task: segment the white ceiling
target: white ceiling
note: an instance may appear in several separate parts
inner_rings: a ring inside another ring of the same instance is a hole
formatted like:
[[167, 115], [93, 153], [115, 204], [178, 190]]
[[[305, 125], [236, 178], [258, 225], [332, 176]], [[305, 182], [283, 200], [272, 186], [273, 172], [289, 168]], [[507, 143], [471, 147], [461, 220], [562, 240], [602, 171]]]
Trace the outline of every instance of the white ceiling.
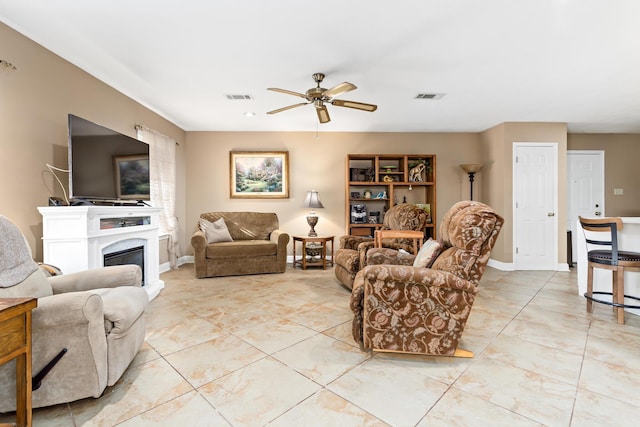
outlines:
[[[569, 132], [619, 132], [640, 133], [640, 0], [283, 0], [91, 0], [0, 0], [0, 20], [188, 131], [202, 130], [249, 131], [420, 131], [479, 132], [503, 122], [568, 122]], [[265, 90], [268, 86], [303, 92], [315, 85], [310, 75], [319, 71], [327, 75], [322, 87], [328, 88], [346, 80], [359, 87], [339, 98], [379, 105], [377, 112], [370, 113], [329, 105], [332, 122], [319, 126], [313, 106], [307, 105], [270, 116], [265, 112], [303, 101], [293, 96]], [[441, 100], [416, 100], [417, 93], [446, 93]], [[251, 94], [254, 100], [229, 101], [226, 94]], [[256, 117], [246, 118], [244, 112], [254, 112]]]

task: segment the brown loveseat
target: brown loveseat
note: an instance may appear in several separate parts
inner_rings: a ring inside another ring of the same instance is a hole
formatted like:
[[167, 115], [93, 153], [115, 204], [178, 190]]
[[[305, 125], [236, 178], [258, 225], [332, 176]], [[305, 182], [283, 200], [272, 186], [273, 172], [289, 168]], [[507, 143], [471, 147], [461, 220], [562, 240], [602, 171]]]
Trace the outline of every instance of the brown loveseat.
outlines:
[[289, 241], [289, 235], [283, 231], [278, 229], [279, 225], [276, 213], [248, 212], [210, 212], [201, 214], [200, 218], [213, 223], [222, 218], [232, 240], [209, 243], [203, 230], [199, 229], [192, 235], [191, 242], [194, 252], [196, 276], [199, 278], [236, 275], [271, 273], [283, 273], [286, 268], [287, 245]]
[[367, 266], [358, 272], [354, 281], [350, 305], [354, 314], [353, 327], [353, 337], [362, 347], [375, 350], [447, 356], [460, 355], [470, 356], [470, 352], [458, 351], [458, 344], [473, 304], [480, 280], [486, 268], [491, 252], [504, 222], [503, 218], [488, 206], [479, 202], [463, 201], [455, 204], [444, 217], [440, 229], [439, 254], [430, 268], [413, 267], [414, 256], [385, 248], [369, 250], [367, 254]]

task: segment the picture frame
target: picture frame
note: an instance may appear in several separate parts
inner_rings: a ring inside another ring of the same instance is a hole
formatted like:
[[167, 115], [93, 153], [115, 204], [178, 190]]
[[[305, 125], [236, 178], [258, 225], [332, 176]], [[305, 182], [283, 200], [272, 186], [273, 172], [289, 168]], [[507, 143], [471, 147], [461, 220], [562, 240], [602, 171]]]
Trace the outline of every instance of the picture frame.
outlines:
[[150, 195], [149, 155], [142, 155], [113, 156], [114, 163], [116, 194], [118, 199], [133, 200], [148, 200]]
[[254, 198], [258, 199], [271, 198], [289, 198], [289, 168], [288, 151], [230, 151], [230, 198]]

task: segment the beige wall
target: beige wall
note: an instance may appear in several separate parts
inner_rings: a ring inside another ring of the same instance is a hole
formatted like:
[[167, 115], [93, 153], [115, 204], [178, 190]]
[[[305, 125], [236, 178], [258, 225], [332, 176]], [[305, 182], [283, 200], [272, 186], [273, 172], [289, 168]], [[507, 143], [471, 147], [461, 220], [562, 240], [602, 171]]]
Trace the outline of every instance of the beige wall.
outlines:
[[[46, 205], [51, 194], [62, 196], [61, 191], [51, 176], [43, 173], [47, 163], [63, 169], [67, 169], [67, 116], [71, 113], [135, 138], [135, 124], [142, 124], [170, 136], [182, 144], [178, 149], [179, 167], [179, 185], [182, 189], [178, 194], [179, 217], [184, 217], [184, 163], [182, 149], [184, 145], [184, 132], [176, 126], [37, 44], [4, 25], [0, 22], [0, 54], [2, 59], [10, 62], [17, 67], [16, 71], [0, 73], [0, 213], [15, 222], [26, 236], [37, 260], [42, 258], [42, 221], [36, 207]], [[68, 184], [67, 173], [58, 173], [63, 183]]]
[[[435, 154], [437, 177], [436, 185], [437, 203], [436, 220], [440, 221], [445, 212], [453, 203], [469, 197], [469, 187], [468, 176], [459, 168], [459, 164], [478, 162], [481, 157], [480, 134], [470, 133], [457, 134], [421, 133], [327, 133], [265, 132], [188, 132], [186, 137], [187, 191], [186, 228], [193, 233], [200, 213], [212, 211], [239, 211], [248, 210], [277, 212], [281, 228], [292, 234], [307, 235], [309, 228], [304, 217], [309, 213], [302, 206], [307, 190], [317, 189], [325, 209], [316, 210], [320, 218], [316, 230], [319, 234], [340, 236], [345, 234], [345, 183], [346, 155], [352, 153], [421, 154]], [[290, 199], [231, 199], [229, 187], [229, 151], [288, 151], [290, 166]], [[474, 187], [474, 198], [481, 198], [481, 178], [479, 176], [478, 185]]]
[[[364, 133], [186, 132], [117, 91], [0, 23], [0, 56], [18, 67], [17, 71], [0, 73], [0, 213], [12, 219], [25, 233], [37, 259], [42, 259], [42, 220], [36, 208], [46, 204], [50, 194], [61, 196], [60, 190], [49, 175], [44, 174], [46, 162], [61, 168], [67, 168], [67, 114], [72, 113], [135, 138], [134, 124], [143, 124], [173, 138], [180, 143], [177, 152], [177, 215], [179, 219], [181, 255], [192, 253], [189, 241], [200, 212], [220, 210], [250, 210], [278, 212], [282, 227], [292, 234], [306, 234], [308, 230], [302, 203], [308, 189], [317, 189], [326, 208], [318, 211], [320, 220], [317, 230], [322, 234], [342, 235], [345, 231], [345, 158], [348, 153], [433, 154], [437, 155], [437, 222], [454, 202], [470, 197], [468, 177], [458, 166], [463, 163], [483, 163], [483, 169], [477, 174], [474, 186], [474, 198], [487, 203], [504, 215], [507, 222], [494, 251], [494, 259], [507, 263], [512, 262], [512, 208], [511, 163], [513, 142], [557, 142], [559, 146], [559, 262], [566, 262], [564, 219], [566, 208], [566, 149], [604, 149], [606, 162], [606, 206], [608, 215], [640, 216], [638, 181], [640, 170], [635, 164], [636, 154], [640, 149], [640, 135], [603, 134], [599, 135], [573, 134], [568, 136], [563, 123], [503, 123], [481, 133]], [[233, 150], [287, 150], [290, 156], [291, 194], [290, 199], [272, 200], [242, 200], [229, 198], [229, 153]], [[613, 188], [624, 188], [625, 196], [613, 196]], [[64, 183], [68, 180], [65, 174], [60, 174]], [[161, 254], [161, 261], [166, 262], [166, 254]]]
[[[567, 145], [569, 150], [603, 150], [605, 154], [605, 214], [609, 216], [631, 216], [636, 217], [640, 216], [640, 167], [638, 167], [638, 159], [640, 155], [640, 134], [569, 134]], [[614, 188], [621, 188], [625, 191], [623, 195], [613, 195]]]
[[491, 257], [498, 261], [509, 263], [513, 262], [513, 189], [512, 184], [513, 144], [517, 142], [553, 142], [558, 144], [558, 263], [566, 263], [566, 230], [564, 226], [566, 222], [566, 164], [567, 132], [566, 123], [516, 123], [508, 122], [497, 126], [484, 132], [481, 137], [484, 157], [482, 162], [487, 166], [483, 169], [485, 177], [485, 191], [488, 195], [485, 201], [505, 217], [505, 225]]

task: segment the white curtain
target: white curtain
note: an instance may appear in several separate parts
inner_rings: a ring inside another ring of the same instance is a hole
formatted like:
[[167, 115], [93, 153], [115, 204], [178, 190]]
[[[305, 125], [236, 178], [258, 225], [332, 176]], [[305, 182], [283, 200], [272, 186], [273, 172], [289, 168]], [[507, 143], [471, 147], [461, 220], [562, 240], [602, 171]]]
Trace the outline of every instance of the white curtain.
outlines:
[[159, 216], [160, 233], [168, 235], [168, 254], [171, 269], [177, 268], [178, 248], [178, 233], [177, 220], [175, 213], [176, 171], [175, 163], [176, 141], [169, 137], [137, 124], [137, 138], [149, 145], [150, 169], [150, 196], [152, 205], [163, 209]]

